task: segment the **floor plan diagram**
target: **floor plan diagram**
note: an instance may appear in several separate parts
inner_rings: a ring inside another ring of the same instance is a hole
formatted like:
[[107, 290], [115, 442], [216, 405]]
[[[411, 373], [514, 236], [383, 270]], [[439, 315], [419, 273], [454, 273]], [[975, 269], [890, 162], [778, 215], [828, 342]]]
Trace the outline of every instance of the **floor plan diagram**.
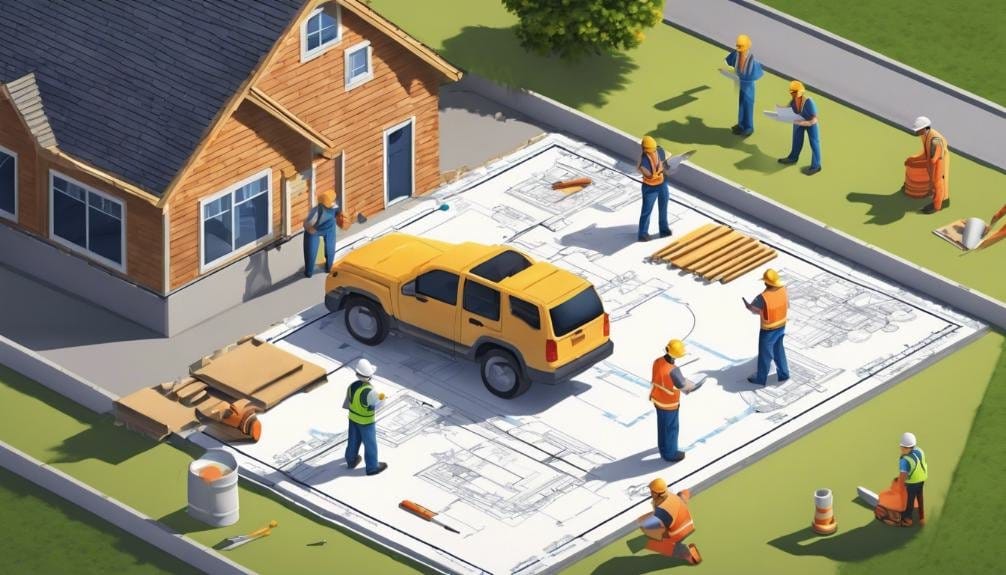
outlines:
[[[636, 243], [640, 184], [618, 161], [566, 138], [551, 135], [509, 159], [463, 177], [424, 204], [367, 230], [369, 238], [394, 230], [450, 241], [505, 243], [585, 277], [595, 285], [610, 316], [614, 354], [568, 382], [536, 386], [515, 400], [502, 400], [485, 391], [476, 364], [395, 334], [376, 347], [361, 346], [346, 333], [342, 314], [329, 314], [320, 304], [259, 336], [316, 362], [330, 372], [327, 383], [290, 399], [261, 417], [265, 429], [283, 429], [252, 445], [231, 445], [246, 475], [320, 514], [449, 573], [529, 574], [552, 572], [615, 533], [623, 532], [646, 507], [646, 483], [660, 475], [678, 490], [718, 475], [804, 430], [858, 398], [894, 383], [900, 373], [968, 340], [984, 326], [676, 190], [672, 192], [671, 216], [676, 235], [714, 221], [741, 231], [780, 252], [773, 264], [789, 287], [791, 309], [786, 339], [792, 378], [780, 385], [773, 374], [763, 389], [745, 381], [754, 370], [759, 323], [742, 305], [762, 290], [759, 268], [728, 284], [712, 284], [677, 270], [644, 262], [660, 242]], [[670, 338], [684, 339], [689, 350], [679, 366], [690, 379], [716, 378], [681, 401], [680, 422], [685, 461], [670, 466], [657, 456], [655, 411], [649, 401], [651, 365]], [[341, 408], [347, 386], [354, 380], [352, 364], [364, 357], [379, 367], [374, 385], [389, 396], [377, 419], [381, 457], [390, 467], [382, 475], [364, 478], [362, 470], [345, 468], [346, 416]], [[400, 493], [405, 485], [409, 495], [462, 531], [458, 535], [403, 514], [395, 497], [374, 497], [375, 493]], [[551, 182], [589, 176], [593, 184], [567, 198], [558, 198]]]

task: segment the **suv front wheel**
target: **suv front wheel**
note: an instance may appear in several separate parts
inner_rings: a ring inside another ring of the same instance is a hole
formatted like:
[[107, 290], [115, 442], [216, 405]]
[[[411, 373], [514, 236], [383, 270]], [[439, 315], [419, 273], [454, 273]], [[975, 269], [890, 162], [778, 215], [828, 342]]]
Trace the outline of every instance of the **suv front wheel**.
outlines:
[[345, 325], [348, 332], [357, 340], [365, 345], [374, 346], [382, 342], [388, 335], [390, 328], [390, 320], [381, 305], [365, 297], [355, 295], [349, 297], [345, 304]]
[[530, 381], [524, 372], [521, 365], [510, 352], [500, 349], [492, 349], [480, 357], [481, 376], [484, 384], [490, 393], [505, 399], [512, 399], [526, 392], [530, 386]]

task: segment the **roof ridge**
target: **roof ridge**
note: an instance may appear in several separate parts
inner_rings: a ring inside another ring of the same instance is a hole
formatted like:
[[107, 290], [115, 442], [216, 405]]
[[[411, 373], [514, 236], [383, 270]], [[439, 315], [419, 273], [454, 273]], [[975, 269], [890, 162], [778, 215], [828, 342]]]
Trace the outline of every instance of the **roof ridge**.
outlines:
[[21, 115], [33, 136], [41, 147], [48, 149], [57, 147], [57, 141], [46, 114], [39, 89], [33, 71], [15, 80], [9, 82], [5, 85], [15, 107]]

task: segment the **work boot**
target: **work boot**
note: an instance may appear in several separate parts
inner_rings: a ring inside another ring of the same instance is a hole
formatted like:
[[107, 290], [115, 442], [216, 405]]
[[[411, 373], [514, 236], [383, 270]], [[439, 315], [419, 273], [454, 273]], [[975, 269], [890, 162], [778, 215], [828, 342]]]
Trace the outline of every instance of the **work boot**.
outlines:
[[641, 236], [638, 236], [637, 241], [642, 242], [647, 242], [653, 239], [651, 235], [647, 234], [645, 234]]
[[363, 457], [359, 454], [353, 462], [347, 462], [347, 465], [348, 469], [355, 469], [361, 462], [363, 458]]
[[740, 132], [738, 135], [743, 138], [747, 138], [753, 134], [753, 130], [748, 131]]
[[375, 470], [366, 472], [366, 475], [370, 476], [379, 474], [387, 469], [388, 465], [384, 462], [380, 462]]
[[671, 458], [666, 461], [673, 462], [677, 462], [682, 461], [685, 457], [685, 453], [681, 451], [677, 451]]
[[666, 232], [663, 232], [659, 234], [660, 238], [664, 238], [669, 237], [672, 235], [672, 232], [670, 231]]
[[[928, 214], [932, 214], [938, 211], [935, 206], [935, 204], [929, 204], [920, 210], [921, 213]], [[950, 207], [950, 200], [948, 199], [943, 201], [941, 209], [945, 209]]]
[[696, 545], [692, 544], [689, 544], [688, 547], [690, 554], [688, 561], [690, 565], [698, 565], [702, 560], [701, 554], [699, 552]]
[[731, 127], [731, 132], [736, 135], [742, 133], [742, 129], [739, 125], [735, 125]]
[[910, 527], [913, 525], [913, 521], [911, 519], [907, 518], [903, 518], [900, 523], [901, 528], [902, 527]]
[[756, 377], [756, 375], [752, 375], [748, 377], [747, 376], [747, 381], [752, 384], [757, 385], [765, 386], [768, 384], [766, 383], [758, 383]]
[[778, 159], [778, 163], [782, 164], [787, 165], [795, 164], [798, 160], [793, 158], [787, 157], [784, 158], [782, 158]]
[[823, 169], [819, 166], [817, 167], [808, 167], [803, 170], [803, 173], [808, 176], [813, 175], [821, 171]]

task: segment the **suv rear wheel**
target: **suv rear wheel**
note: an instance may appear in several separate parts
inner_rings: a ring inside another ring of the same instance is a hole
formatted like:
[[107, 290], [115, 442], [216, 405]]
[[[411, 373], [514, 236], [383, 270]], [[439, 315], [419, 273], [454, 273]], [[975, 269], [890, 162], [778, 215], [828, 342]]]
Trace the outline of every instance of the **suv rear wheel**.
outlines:
[[530, 386], [530, 381], [524, 372], [521, 365], [510, 352], [500, 349], [492, 349], [480, 357], [481, 375], [484, 384], [490, 393], [505, 399], [512, 399], [526, 392]]
[[390, 320], [381, 305], [368, 298], [354, 295], [349, 297], [345, 304], [345, 325], [348, 332], [357, 340], [365, 345], [374, 346], [382, 342], [388, 335], [390, 328]]

